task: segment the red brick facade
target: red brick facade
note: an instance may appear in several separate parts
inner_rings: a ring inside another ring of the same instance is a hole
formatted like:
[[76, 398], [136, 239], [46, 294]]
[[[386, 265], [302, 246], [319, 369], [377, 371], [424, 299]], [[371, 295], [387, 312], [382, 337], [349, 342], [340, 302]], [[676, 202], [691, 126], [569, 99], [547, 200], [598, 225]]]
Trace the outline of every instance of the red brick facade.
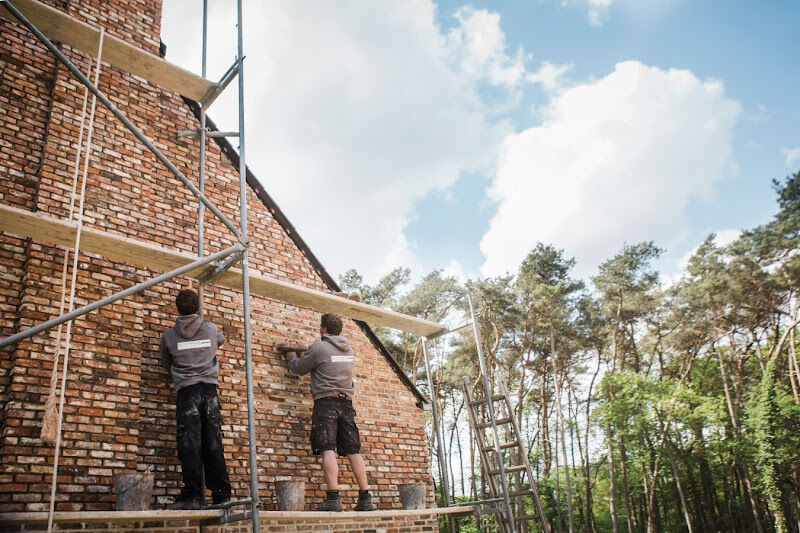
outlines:
[[[190, 281], [178, 279], [80, 318], [73, 327], [57, 505], [57, 510], [108, 510], [113, 508], [113, 475], [152, 468], [156, 477], [154, 507], [170, 501], [179, 489], [179, 467], [175, 445], [173, 384], [158, 363], [159, 337], [173, 322], [173, 295]], [[67, 215], [84, 88], [21, 26], [0, 20], [0, 203], [61, 217]], [[194, 254], [196, 246], [196, 202], [187, 190], [144, 149], [105, 108], [98, 104], [86, 197], [85, 224], [94, 228]], [[321, 497], [321, 469], [308, 448], [310, 402], [307, 378], [293, 377], [273, 346], [284, 340], [311, 342], [317, 334], [318, 313], [262, 298], [253, 297], [253, 346], [259, 474], [263, 502], [268, 510], [274, 480], [289, 477], [306, 478], [309, 498]], [[421, 480], [431, 483], [423, 414], [417, 398], [357, 324], [347, 321], [345, 333], [355, 346], [358, 389], [356, 403], [369, 476], [381, 508], [399, 508], [396, 484]], [[0, 353], [0, 511], [36, 511], [47, 509], [53, 450], [38, 439], [55, 349], [55, 330], [28, 339]], [[64, 249], [0, 232], [0, 334], [4, 337], [57, 315]], [[179, 130], [197, 128], [197, 120], [181, 97], [104, 64], [98, 86], [190, 178], [197, 179], [197, 140], [176, 137]], [[248, 483], [245, 384], [240, 293], [212, 285], [206, 289], [205, 317], [220, 326], [228, 340], [219, 355], [226, 455], [236, 497], [245, 497]], [[315, 289], [329, 289], [319, 271], [252, 189], [248, 191], [252, 270]], [[152, 53], [158, 52], [161, 2], [149, 0], [66, 0], [48, 2]], [[82, 305], [152, 277], [156, 272], [81, 254], [75, 305]], [[209, 143], [207, 195], [231, 220], [238, 221], [238, 173], [215, 143]], [[228, 231], [211, 217], [206, 218], [205, 250], [214, 252], [233, 243]], [[90, 59], [64, 45], [61, 50], [86, 73]], [[343, 473], [344, 498], [353, 500], [357, 486], [349, 473]]]
[[[439, 530], [436, 515], [379, 517], [369, 516], [354, 518], [345, 518], [317, 520], [291, 518], [275, 518], [262, 514], [259, 530], [265, 532], [297, 533], [302, 532], [335, 533], [348, 532], [375, 533], [408, 533], [435, 532]], [[152, 521], [113, 523], [89, 523], [55, 524], [54, 531], [74, 531], [78, 529], [83, 533], [116, 533], [133, 530], [145, 533], [251, 533], [252, 525], [249, 520], [234, 522], [223, 525], [201, 525], [197, 520], [150, 520]], [[9, 533], [36, 531], [46, 531], [46, 523], [34, 524], [3, 524]]]

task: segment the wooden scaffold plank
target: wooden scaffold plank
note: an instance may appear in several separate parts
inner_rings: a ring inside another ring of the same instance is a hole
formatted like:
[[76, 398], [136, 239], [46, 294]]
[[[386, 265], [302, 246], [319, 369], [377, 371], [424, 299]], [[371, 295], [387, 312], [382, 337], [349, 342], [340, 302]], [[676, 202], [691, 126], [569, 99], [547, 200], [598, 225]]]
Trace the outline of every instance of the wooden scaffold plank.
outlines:
[[[146, 79], [151, 83], [181, 94], [196, 101], [200, 101], [216, 88], [216, 84], [107, 33], [104, 37], [103, 60], [113, 66]], [[97, 53], [100, 35], [100, 30], [59, 10], [35, 0], [6, 0], [13, 4], [29, 21], [52, 40], [59, 41], [92, 57]], [[4, 8], [0, 6], [0, 17], [16, 22], [18, 21]]]
[[[206, 520], [220, 517], [221, 510], [206, 509], [191, 511], [151, 510], [145, 511], [92, 511], [56, 512], [54, 522], [59, 523], [119, 523], [145, 521], [149, 522], [167, 520]], [[460, 515], [472, 513], [472, 508], [468, 506], [452, 506], [454, 507], [407, 510], [382, 510], [367, 512], [346, 511], [342, 512], [288, 511], [260, 511], [260, 516], [265, 520], [294, 520], [298, 521], [333, 520], [347, 520], [389, 518], [416, 517], [447, 514]], [[31, 524], [47, 522], [47, 512], [19, 512], [15, 513], [0, 513], [0, 524]]]
[[[437, 323], [344, 298], [331, 294], [254, 273], [250, 275], [250, 291], [255, 295], [322, 312], [328, 312], [376, 325], [397, 329], [424, 336], [429, 336], [444, 330], [443, 326]], [[158, 271], [167, 271], [175, 269], [197, 260], [195, 256], [90, 228], [83, 227], [81, 241], [81, 252], [96, 254], [115, 261], [137, 265]], [[0, 204], [0, 230], [38, 240], [68, 247], [73, 246], [77, 228], [76, 224], [45, 215]], [[238, 290], [242, 288], [241, 270], [230, 268], [214, 279], [214, 283]], [[204, 268], [188, 272], [187, 276], [196, 278], [203, 273]]]

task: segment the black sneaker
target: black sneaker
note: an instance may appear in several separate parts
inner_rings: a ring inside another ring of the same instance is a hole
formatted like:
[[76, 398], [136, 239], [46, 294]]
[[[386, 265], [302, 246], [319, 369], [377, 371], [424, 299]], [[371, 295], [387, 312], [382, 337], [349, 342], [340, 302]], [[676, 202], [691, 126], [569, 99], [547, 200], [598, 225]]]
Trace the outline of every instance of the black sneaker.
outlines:
[[170, 510], [199, 510], [203, 508], [202, 502], [198, 499], [190, 499], [186, 500], [178, 499], [174, 503], [167, 508]]
[[362, 495], [360, 494], [358, 499], [357, 504], [354, 510], [357, 511], [374, 511], [375, 509], [373, 504], [371, 500], [371, 494]]
[[321, 504], [317, 506], [315, 510], [318, 511], [337, 512], [341, 512], [342, 508], [341, 499], [325, 499]]

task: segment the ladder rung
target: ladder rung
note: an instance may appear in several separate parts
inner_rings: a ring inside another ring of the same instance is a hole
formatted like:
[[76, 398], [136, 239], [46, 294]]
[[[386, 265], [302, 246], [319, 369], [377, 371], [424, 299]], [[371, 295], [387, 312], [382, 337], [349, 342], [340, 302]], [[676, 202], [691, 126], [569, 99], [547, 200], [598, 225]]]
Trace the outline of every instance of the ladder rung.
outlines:
[[535, 520], [539, 519], [538, 515], [525, 515], [523, 516], [515, 517], [514, 520], [517, 521]]
[[[526, 465], [513, 465], [515, 466], [510, 466], [505, 468], [504, 471], [506, 474], [521, 471], [526, 469]], [[495, 475], [500, 474], [500, 470], [498, 468], [497, 470], [493, 470], [488, 473], [491, 475]]]
[[482, 509], [477, 511], [478, 516], [479, 515], [494, 514], [503, 512], [501, 508], [492, 507], [494, 508]]
[[[486, 403], [486, 398], [482, 398], [480, 399], [474, 400], [469, 402], [469, 406], [475, 407]], [[502, 395], [493, 395], [492, 397], [492, 401], [495, 402], [503, 400], [506, 397]]]
[[469, 505], [476, 506], [503, 501], [503, 497], [499, 497], [495, 498], [490, 498], [482, 500], [472, 501], [461, 503], [458, 504], [463, 506]]
[[519, 496], [532, 495], [533, 495], [533, 491], [529, 489], [528, 490], [524, 490], [520, 491], [512, 492], [509, 493], [509, 498], [515, 498]]
[[[498, 425], [510, 423], [513, 420], [509, 417], [506, 417], [495, 420], [495, 425]], [[491, 427], [491, 421], [490, 421], [488, 422], [487, 422], [476, 424], [476, 428], [484, 428]]]
[[[518, 446], [518, 441], [511, 441], [513, 442], [501, 443], [499, 447], [501, 450], [511, 448]], [[484, 451], [490, 452], [490, 451], [494, 452], [495, 450], [494, 446], [492, 445], [487, 445], [484, 449]]]

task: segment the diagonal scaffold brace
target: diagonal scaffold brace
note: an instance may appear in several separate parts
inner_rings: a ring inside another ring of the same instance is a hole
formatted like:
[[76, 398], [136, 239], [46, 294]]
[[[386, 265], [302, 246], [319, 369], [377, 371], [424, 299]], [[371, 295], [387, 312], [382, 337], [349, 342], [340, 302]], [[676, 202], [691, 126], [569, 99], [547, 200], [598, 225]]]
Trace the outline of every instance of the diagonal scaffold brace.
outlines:
[[99, 308], [143, 291], [150, 287], [180, 276], [185, 273], [219, 260], [224, 259], [233, 253], [240, 253], [245, 249], [240, 243], [231, 247], [199, 259], [193, 262], [140, 283], [121, 291], [65, 314], [32, 327], [13, 335], [0, 340], [0, 348], [13, 344], [63, 323], [78, 318]]

